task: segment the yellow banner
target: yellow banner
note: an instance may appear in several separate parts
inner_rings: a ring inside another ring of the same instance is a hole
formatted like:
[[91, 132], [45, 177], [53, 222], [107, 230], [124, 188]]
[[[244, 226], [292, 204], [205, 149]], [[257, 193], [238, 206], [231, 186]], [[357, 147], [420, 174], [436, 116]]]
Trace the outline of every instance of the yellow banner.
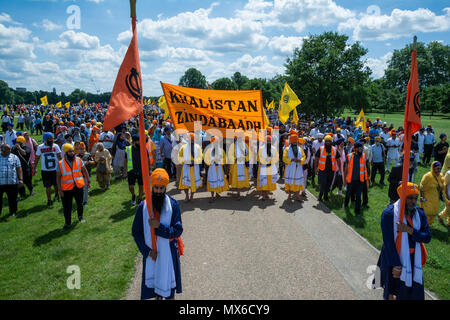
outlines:
[[245, 131], [252, 129], [264, 129], [264, 113], [262, 97], [262, 93], [260, 90], [242, 91], [220, 90], [196, 89], [177, 86], [164, 83], [160, 83], [162, 87], [175, 129], [185, 129], [189, 131], [194, 131], [194, 122], [197, 121], [201, 122], [203, 130], [215, 128], [221, 131], [224, 137], [227, 129], [241, 129]]

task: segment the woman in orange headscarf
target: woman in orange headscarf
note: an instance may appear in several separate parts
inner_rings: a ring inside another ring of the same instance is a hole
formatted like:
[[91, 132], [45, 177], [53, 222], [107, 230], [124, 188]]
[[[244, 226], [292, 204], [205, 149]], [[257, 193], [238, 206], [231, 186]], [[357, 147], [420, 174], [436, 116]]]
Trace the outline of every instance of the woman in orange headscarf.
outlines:
[[96, 151], [94, 150], [92, 150], [95, 144], [98, 143], [99, 135], [99, 133], [97, 133], [101, 130], [96, 126], [93, 126], [91, 134], [90, 133], [88, 148], [89, 152], [92, 153]]

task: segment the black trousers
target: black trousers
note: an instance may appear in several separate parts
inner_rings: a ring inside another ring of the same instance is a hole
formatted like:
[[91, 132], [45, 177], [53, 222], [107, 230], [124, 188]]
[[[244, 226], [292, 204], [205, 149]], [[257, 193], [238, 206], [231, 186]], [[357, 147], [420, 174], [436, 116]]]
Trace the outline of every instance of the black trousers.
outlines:
[[355, 204], [355, 214], [360, 214], [361, 210], [361, 194], [363, 190], [363, 183], [358, 180], [359, 181], [351, 181], [351, 182], [347, 184], [346, 196], [345, 197], [344, 206], [347, 207], [351, 196], [353, 194], [355, 194], [356, 199]]
[[430, 164], [428, 163], [432, 160], [431, 159], [433, 148], [433, 144], [424, 144], [424, 156], [423, 160], [424, 164]]
[[72, 211], [73, 199], [74, 197], [76, 202], [77, 208], [78, 217], [79, 219], [83, 218], [83, 188], [77, 188], [75, 185], [74, 189], [67, 191], [63, 191], [63, 196], [62, 201], [64, 213], [65, 220], [65, 224], [67, 225], [71, 225], [71, 219]]
[[23, 166], [23, 178], [24, 186], [18, 189], [19, 193], [22, 197], [25, 197], [26, 195], [26, 191], [25, 186], [27, 187], [30, 193], [30, 195], [33, 190], [32, 181], [31, 168], [27, 169], [26, 170]]
[[324, 196], [324, 200], [328, 200], [328, 193], [330, 192], [330, 188], [333, 180], [334, 172], [332, 171], [324, 171], [318, 170], [318, 182], [320, 187], [319, 196], [319, 201], [321, 201]]
[[380, 174], [380, 184], [384, 183], [385, 171], [385, 167], [384, 162], [380, 162], [382, 163], [373, 163], [372, 165], [371, 180], [373, 184], [375, 181], [375, 177], [378, 171]]
[[164, 158], [164, 160], [163, 164], [164, 168], [167, 172], [170, 178], [176, 178], [176, 170], [174, 170], [174, 167], [171, 159], [169, 158]]
[[3, 203], [3, 194], [6, 193], [8, 200], [9, 210], [11, 215], [17, 213], [17, 201], [18, 189], [18, 185], [0, 185], [0, 215], [1, 215]]

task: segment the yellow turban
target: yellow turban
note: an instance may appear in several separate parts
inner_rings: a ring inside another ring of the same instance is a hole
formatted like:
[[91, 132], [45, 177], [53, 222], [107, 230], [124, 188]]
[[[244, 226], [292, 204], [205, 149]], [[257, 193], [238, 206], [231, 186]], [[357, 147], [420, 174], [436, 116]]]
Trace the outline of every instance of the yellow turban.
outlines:
[[63, 152], [65, 153], [69, 151], [70, 150], [74, 150], [74, 146], [71, 144], [67, 143], [63, 145]]
[[[418, 185], [411, 182], [408, 182], [406, 191], [406, 195], [407, 197], [411, 195], [417, 195], [419, 194], [419, 190]], [[397, 188], [397, 192], [400, 197], [401, 197], [402, 187], [402, 185], [401, 185]]]
[[169, 178], [168, 174], [165, 169], [159, 168], [158, 168], [154, 170], [151, 175], [151, 184], [154, 185], [162, 185], [167, 186], [169, 182]]
[[326, 135], [324, 139], [324, 141], [332, 141], [332, 137], [330, 135]]
[[21, 143], [25, 143], [25, 138], [22, 136], [18, 136], [16, 140], [17, 142]]

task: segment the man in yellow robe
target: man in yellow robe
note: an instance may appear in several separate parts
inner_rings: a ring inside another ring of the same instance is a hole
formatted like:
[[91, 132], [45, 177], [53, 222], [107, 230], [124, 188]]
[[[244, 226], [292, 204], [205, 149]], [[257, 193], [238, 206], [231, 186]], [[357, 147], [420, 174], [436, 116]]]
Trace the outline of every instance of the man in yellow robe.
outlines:
[[216, 199], [220, 198], [219, 194], [225, 191], [229, 190], [229, 186], [223, 167], [226, 161], [226, 156], [225, 152], [222, 147], [222, 143], [221, 138], [213, 137], [210, 144], [205, 151], [204, 161], [207, 166], [207, 191], [211, 192], [211, 197], [209, 201], [211, 204]]
[[236, 134], [233, 143], [229, 147], [227, 155], [227, 161], [230, 165], [230, 171], [229, 176], [231, 188], [237, 189], [237, 194], [236, 196], [237, 200], [240, 200], [240, 193], [242, 189], [250, 189], [249, 180], [249, 176], [248, 169], [244, 163], [249, 161], [249, 153], [247, 148], [243, 139], [243, 134], [242, 130], [236, 130]]
[[285, 190], [288, 194], [288, 201], [292, 200], [292, 193], [296, 194], [295, 195], [295, 200], [302, 202], [304, 201], [300, 197], [300, 191], [304, 190], [304, 178], [303, 165], [306, 159], [306, 155], [298, 143], [299, 139], [297, 134], [291, 134], [289, 138], [290, 145], [284, 149], [283, 154], [283, 161], [286, 165], [285, 176]]
[[257, 178], [257, 190], [262, 192], [263, 196], [262, 200], [269, 200], [269, 192], [276, 190], [276, 184], [279, 176], [278, 173], [278, 168], [279, 156], [278, 152], [274, 146], [272, 146], [272, 137], [267, 135], [265, 143], [262, 144], [258, 152], [258, 160], [259, 164]]
[[[201, 147], [194, 142], [194, 133], [190, 133], [190, 141], [181, 147], [178, 156], [178, 162], [182, 165], [182, 169], [181, 176], [179, 184], [179, 189], [185, 191], [186, 197], [185, 201], [189, 202], [193, 200], [194, 193], [202, 186], [202, 182], [200, 174], [200, 165], [202, 161], [203, 156]], [[191, 194], [189, 198], [189, 190], [191, 190]]]

